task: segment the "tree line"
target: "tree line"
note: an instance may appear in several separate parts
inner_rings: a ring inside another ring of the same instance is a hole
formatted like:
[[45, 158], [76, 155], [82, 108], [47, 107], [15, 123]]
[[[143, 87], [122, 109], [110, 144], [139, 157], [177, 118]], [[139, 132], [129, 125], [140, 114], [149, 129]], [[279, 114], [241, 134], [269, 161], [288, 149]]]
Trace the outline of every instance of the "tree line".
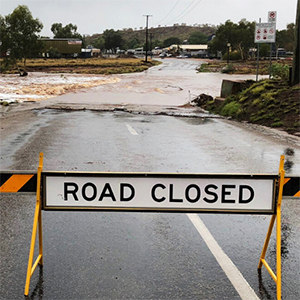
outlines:
[[[112, 29], [108, 29], [103, 32], [103, 34], [93, 39], [90, 38], [90, 41], [93, 46], [102, 50], [111, 49], [115, 51], [117, 48], [123, 50], [131, 49], [142, 48], [146, 50], [145, 38], [141, 39], [134, 37], [127, 40], [124, 36], [124, 31], [116, 31]], [[206, 44], [208, 40], [208, 36], [201, 32], [194, 32], [189, 35], [186, 40], [182, 40], [178, 37], [174, 36], [161, 40], [156, 39], [152, 38], [153, 35], [150, 31], [149, 42], [149, 47], [148, 52], [151, 46], [152, 50], [154, 47], [163, 48], [169, 47], [169, 46], [174, 44], [179, 45], [183, 43], [194, 44]]]
[[[19, 5], [12, 13], [4, 17], [0, 15], [1, 49], [1, 56], [9, 52], [9, 61], [17, 66], [17, 61], [22, 61], [25, 69], [27, 58], [36, 57], [42, 52], [43, 45], [38, 34], [42, 31], [43, 25], [39, 20], [34, 18], [26, 5]], [[186, 40], [181, 40], [176, 36], [168, 38], [164, 40], [150, 40], [151, 48], [158, 47], [164, 48], [174, 44], [209, 44], [210, 52], [215, 53], [220, 50], [224, 56], [228, 51], [228, 45], [230, 44], [231, 55], [235, 54], [234, 59], [249, 59], [249, 49], [255, 47], [254, 40], [255, 22], [250, 22], [243, 18], [237, 25], [229, 20], [218, 26], [213, 39], [208, 43], [208, 36], [201, 32], [194, 32], [189, 35]], [[98, 37], [90, 41], [91, 45], [102, 50], [131, 49], [143, 47], [145, 50], [145, 41], [134, 38], [125, 41], [123, 31], [107, 29]], [[62, 23], [53, 23], [51, 29], [55, 38], [77, 38], [83, 41], [83, 46], [85, 46], [85, 37], [78, 33], [76, 25], [70, 24], [63, 26]], [[282, 47], [289, 51], [293, 51], [295, 24], [290, 22], [285, 30], [277, 30], [276, 37], [276, 48]], [[265, 44], [259, 49], [262, 56], [266, 55], [269, 50], [269, 45]]]
[[[43, 28], [43, 25], [39, 19], [33, 17], [29, 9], [26, 5], [19, 5], [12, 13], [6, 16], [0, 15], [0, 30], [1, 34], [0, 39], [0, 53], [1, 57], [5, 57], [3, 64], [4, 68], [6, 68], [10, 65], [15, 65], [21, 75], [26, 75], [26, 60], [29, 58], [33, 58], [38, 57], [43, 50], [44, 46], [39, 34]], [[61, 23], [53, 23], [50, 30], [54, 33], [54, 38], [76, 38], [81, 40], [83, 39], [82, 35], [77, 32], [77, 26], [70, 23], [64, 27]], [[22, 67], [19, 67], [18, 62], [21, 62]]]
[[[227, 55], [229, 46], [231, 51], [230, 51], [233, 55], [234, 59], [242, 59], [244, 60], [249, 58], [249, 50], [256, 47], [254, 42], [255, 26], [255, 22], [250, 22], [245, 19], [243, 19], [236, 24], [228, 20], [225, 23], [218, 26], [215, 37], [210, 44], [210, 49], [212, 52], [221, 51], [223, 55]], [[292, 52], [295, 39], [295, 23], [291, 23], [287, 25], [287, 29], [281, 30], [276, 30], [276, 41], [275, 45], [276, 49], [280, 48], [284, 48], [288, 51]], [[260, 49], [260, 56], [267, 56], [270, 49], [270, 44], [261, 44]]]

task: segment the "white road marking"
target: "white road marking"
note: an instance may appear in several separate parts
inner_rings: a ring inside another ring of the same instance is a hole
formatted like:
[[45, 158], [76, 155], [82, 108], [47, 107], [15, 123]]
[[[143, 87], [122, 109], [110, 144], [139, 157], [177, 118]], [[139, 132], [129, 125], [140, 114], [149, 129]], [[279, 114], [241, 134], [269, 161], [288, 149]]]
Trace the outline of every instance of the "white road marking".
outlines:
[[138, 135], [138, 134], [129, 124], [125, 124], [127, 128], [132, 135]]
[[227, 276], [240, 296], [244, 300], [252, 300], [259, 299], [251, 287], [237, 268], [230, 259], [225, 253], [216, 241], [203, 222], [197, 214], [187, 214], [187, 215], [201, 236], [212, 253]]

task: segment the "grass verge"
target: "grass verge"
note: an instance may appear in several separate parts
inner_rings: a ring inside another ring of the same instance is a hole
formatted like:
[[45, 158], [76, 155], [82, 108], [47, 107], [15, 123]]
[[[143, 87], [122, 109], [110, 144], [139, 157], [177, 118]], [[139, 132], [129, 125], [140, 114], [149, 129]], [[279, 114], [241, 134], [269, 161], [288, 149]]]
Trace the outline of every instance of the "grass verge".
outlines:
[[[202, 64], [198, 70], [198, 72], [218, 72], [232, 74], [256, 74], [257, 67], [257, 63], [255, 60], [243, 61], [229, 61], [229, 65], [225, 60], [211, 60], [206, 63]], [[268, 60], [259, 60], [259, 75], [268, 75], [270, 68], [270, 63]], [[279, 60], [271, 62], [273, 67], [277, 65], [289, 67], [292, 66], [292, 60]]]
[[[105, 75], [114, 74], [141, 72], [148, 69], [150, 67], [160, 64], [160, 62], [154, 60], [150, 60], [146, 63], [144, 60], [132, 58], [91, 58], [87, 59], [29, 59], [26, 64], [27, 72], [40, 72], [63, 73], [95, 74], [101, 74]], [[18, 73], [18, 71], [15, 67], [8, 70], [3, 70], [7, 73]], [[1, 60], [1, 65], [3, 65], [3, 60]]]
[[229, 96], [222, 105], [217, 105], [215, 101], [211, 99], [203, 102], [201, 106], [208, 111], [238, 120], [281, 129], [291, 134], [299, 135], [300, 123], [300, 84], [290, 88], [284, 81], [276, 80], [263, 80], [258, 82], [255, 82], [249, 87], [237, 94]]

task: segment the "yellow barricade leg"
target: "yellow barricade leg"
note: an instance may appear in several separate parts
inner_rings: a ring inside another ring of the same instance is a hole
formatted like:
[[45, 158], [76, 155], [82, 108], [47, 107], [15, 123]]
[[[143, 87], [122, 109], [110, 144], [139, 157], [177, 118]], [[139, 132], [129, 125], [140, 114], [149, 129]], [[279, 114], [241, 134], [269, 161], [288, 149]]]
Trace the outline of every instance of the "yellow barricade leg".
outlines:
[[277, 209], [277, 227], [276, 231], [277, 235], [277, 239], [276, 254], [277, 258], [276, 262], [277, 282], [276, 280], [277, 288], [277, 299], [281, 300], [281, 211], [279, 206]]
[[[37, 175], [37, 184], [36, 201], [36, 205], [34, 218], [30, 249], [29, 256], [27, 272], [24, 295], [28, 297], [31, 278], [38, 264], [43, 265], [43, 254], [42, 231], [42, 224], [41, 203], [41, 199], [40, 195], [41, 191], [41, 175], [43, 164], [43, 153], [40, 153], [39, 161], [39, 165]], [[32, 267], [34, 253], [35, 243], [36, 239], [37, 229], [39, 230], [39, 255], [35, 262]]]
[[267, 250], [269, 242], [272, 232], [276, 218], [276, 215], [272, 215], [269, 226], [267, 234], [263, 248], [259, 262], [258, 269], [262, 269], [261, 268], [263, 264], [262, 262], [265, 258], [265, 257]]
[[[284, 167], [284, 156], [282, 155], [280, 159], [279, 176], [278, 195], [276, 211], [276, 215], [272, 216], [267, 234], [261, 255], [258, 266], [258, 269], [261, 269], [262, 265], [264, 265], [276, 284], [277, 292], [277, 300], [281, 300], [281, 293], [282, 295], [281, 286], [281, 208], [284, 179], [285, 174]], [[276, 275], [272, 270], [266, 261], [265, 257], [269, 242], [273, 227], [276, 219]]]

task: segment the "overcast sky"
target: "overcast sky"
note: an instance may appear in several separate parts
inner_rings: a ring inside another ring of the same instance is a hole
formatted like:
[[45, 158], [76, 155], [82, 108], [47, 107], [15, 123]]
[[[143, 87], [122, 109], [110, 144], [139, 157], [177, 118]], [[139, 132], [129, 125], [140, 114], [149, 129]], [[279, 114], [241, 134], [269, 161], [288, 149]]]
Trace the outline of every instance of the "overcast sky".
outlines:
[[145, 15], [152, 15], [149, 19], [149, 27], [153, 27], [169, 25], [185, 23], [188, 25], [201, 24], [210, 24], [219, 25], [229, 19], [236, 23], [245, 17], [248, 21], [258, 21], [260, 17], [262, 21], [267, 23], [268, 11], [277, 11], [277, 29], [285, 29], [287, 24], [295, 21], [297, 0], [83, 0], [79, 1], [73, 0], [39, 0], [31, 1], [0, 0], [0, 15], [6, 15], [12, 13], [14, 9], [20, 4], [24, 4], [28, 6], [34, 18], [37, 18], [45, 25], [40, 35], [54, 37], [50, 29], [53, 23], [62, 23], [64, 26], [70, 23], [77, 25], [79, 33], [89, 35], [96, 33], [101, 33], [106, 29], [111, 29], [136, 28], [145, 27], [146, 21]]

